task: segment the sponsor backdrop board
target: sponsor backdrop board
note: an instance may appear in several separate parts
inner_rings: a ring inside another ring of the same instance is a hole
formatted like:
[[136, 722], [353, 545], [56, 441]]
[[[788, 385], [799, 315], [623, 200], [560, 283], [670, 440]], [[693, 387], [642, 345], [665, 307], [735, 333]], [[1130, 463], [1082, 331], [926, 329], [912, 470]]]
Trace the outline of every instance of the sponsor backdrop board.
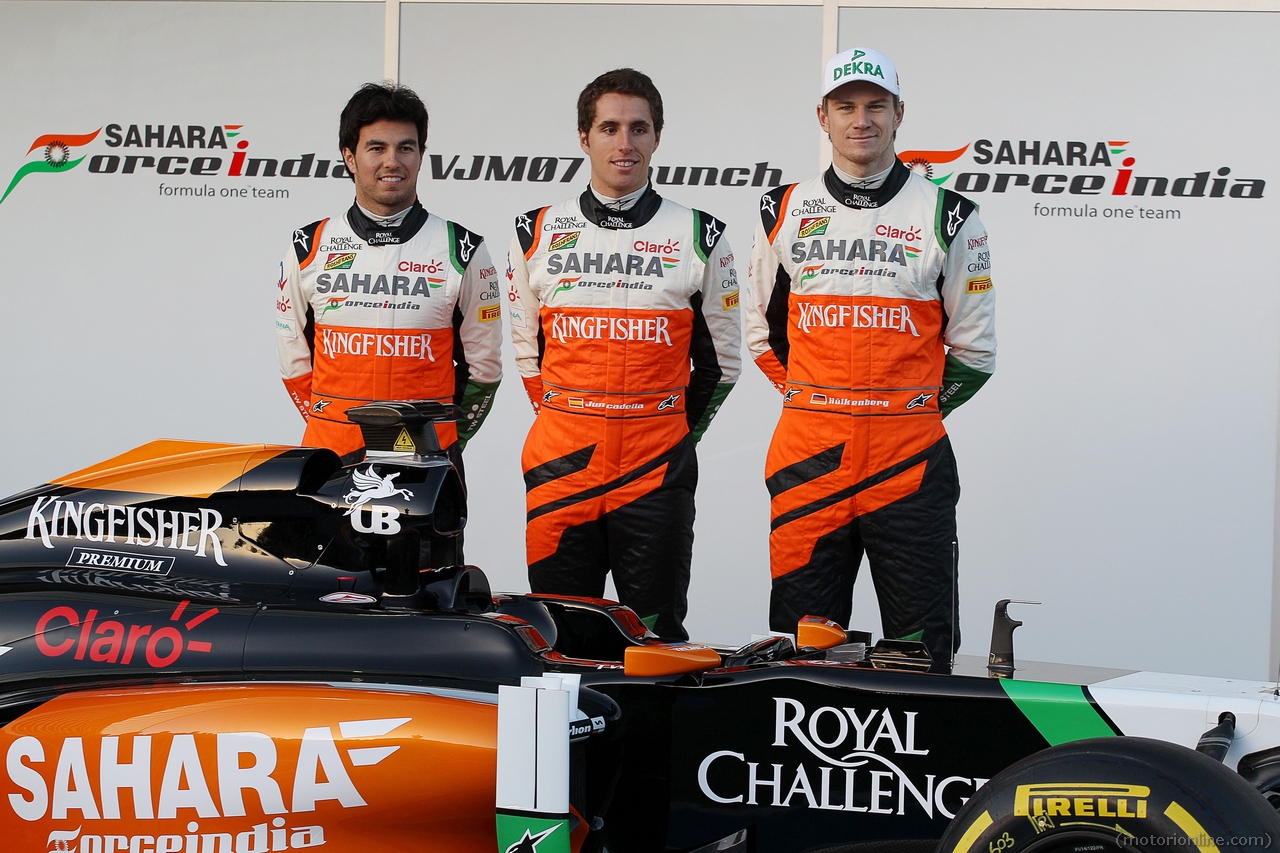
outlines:
[[[964, 652], [985, 654], [992, 601], [1003, 596], [1043, 600], [1017, 638], [1021, 657], [1261, 677], [1269, 668], [1277, 420], [1278, 279], [1259, 250], [1278, 223], [1264, 147], [1277, 121], [1254, 105], [1276, 101], [1278, 71], [1256, 58], [1280, 35], [1276, 16], [1241, 14], [849, 9], [841, 11], [840, 45], [875, 44], [899, 62], [908, 110], [898, 148], [931, 152], [918, 167], [978, 200], [990, 231], [999, 304], [1000, 367], [989, 387], [948, 421], [960, 461]], [[0, 490], [10, 494], [157, 437], [294, 443], [302, 427], [278, 380], [271, 316], [280, 259], [294, 228], [348, 207], [352, 189], [337, 167], [336, 116], [351, 91], [383, 70], [383, 6], [379, 3], [0, 3], [0, 77], [10, 95], [0, 133], [0, 182], [25, 172], [0, 209], [11, 246], [0, 352], [10, 366]], [[515, 214], [581, 192], [588, 175], [574, 134], [576, 93], [596, 73], [625, 64], [648, 71], [666, 95], [667, 129], [654, 162], [661, 192], [726, 220], [742, 276], [760, 190], [812, 175], [817, 147], [814, 121], [821, 32], [819, 8], [448, 4], [402, 6], [401, 78], [425, 96], [434, 120], [421, 186], [425, 205], [482, 233], [502, 268]], [[766, 626], [768, 510], [761, 469], [780, 401], [752, 364], [699, 448], [702, 474], [689, 625], [695, 636], [733, 643]], [[506, 377], [490, 421], [468, 450], [473, 515], [467, 553], [503, 588], [525, 589], [519, 448], [532, 417], [507, 348]], [[871, 584], [862, 578], [856, 610], [861, 627], [878, 627]], [[957, 47], [996, 39], [1003, 49], [958, 61]], [[603, 46], [618, 32], [638, 34], [622, 53]]]
[[[981, 394], [947, 420], [960, 468], [961, 607], [966, 653], [985, 652], [994, 600], [1009, 597], [1043, 601], [1013, 612], [1027, 622], [1015, 641], [1019, 657], [1264, 678], [1268, 675], [1276, 471], [1279, 272], [1267, 247], [1279, 225], [1272, 148], [1280, 125], [1272, 111], [1257, 108], [1280, 97], [1280, 71], [1265, 57], [1280, 32], [1280, 17], [1270, 14], [844, 9], [840, 18], [840, 48], [873, 44], [895, 59], [907, 107], [897, 150], [933, 150], [932, 177], [976, 200], [990, 233], [992, 277], [998, 292], [998, 370]], [[860, 582], [858, 612], [867, 621], [872, 590]], [[966, 50], [997, 39], [1000, 50]]]
[[[401, 80], [425, 96], [434, 127], [420, 188], [425, 205], [483, 234], [499, 271], [504, 270], [516, 214], [579, 195], [587, 186], [590, 170], [577, 138], [576, 102], [579, 92], [596, 74], [628, 65], [649, 73], [664, 96], [664, 132], [652, 163], [660, 194], [723, 219], [741, 281], [745, 275], [759, 195], [773, 183], [799, 180], [814, 169], [817, 146], [810, 119], [813, 103], [793, 95], [813, 91], [820, 50], [819, 8], [692, 6], [621, 6], [446, 4], [426, 3], [402, 6]], [[764, 457], [781, 399], [754, 365], [746, 364], [742, 378], [699, 445], [700, 476], [689, 625], [692, 636], [737, 642], [767, 628], [768, 567], [767, 552], [768, 504], [763, 484]], [[503, 381], [492, 415], [467, 452], [472, 534], [467, 543], [467, 558], [484, 567], [496, 589], [527, 589], [523, 539], [524, 491], [518, 456], [533, 414], [506, 343]], [[445, 33], [484, 33], [484, 55], [502, 60], [477, 62], [474, 41], [441, 37]], [[610, 44], [611, 36], [625, 32], [647, 34], [619, 51]], [[767, 55], [777, 61], [758, 64], [749, 57]]]
[[217, 441], [296, 443], [301, 421], [282, 396], [269, 318], [290, 230], [351, 199], [351, 181], [336, 177], [336, 115], [357, 85], [382, 73], [384, 11], [378, 3], [11, 2], [0, 4], [0, 77], [8, 93], [0, 129], [0, 192], [25, 173], [0, 205], [0, 226], [13, 250], [4, 267], [5, 310], [0, 316], [0, 357], [10, 366], [0, 436], [10, 453], [0, 472], [0, 492], [16, 492], [162, 436]]

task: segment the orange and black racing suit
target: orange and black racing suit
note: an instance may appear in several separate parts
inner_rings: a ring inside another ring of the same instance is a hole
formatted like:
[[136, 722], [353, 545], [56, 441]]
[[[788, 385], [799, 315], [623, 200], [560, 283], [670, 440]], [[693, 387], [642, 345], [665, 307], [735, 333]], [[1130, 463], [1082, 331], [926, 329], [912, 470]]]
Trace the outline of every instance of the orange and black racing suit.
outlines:
[[954, 581], [955, 506], [960, 492], [955, 462], [941, 418], [975, 393], [995, 369], [994, 299], [986, 234], [973, 203], [896, 163], [878, 190], [857, 190], [841, 181], [833, 170], [805, 183], [779, 187], [763, 196], [745, 298], [747, 345], [756, 362], [783, 394], [783, 408], [766, 461], [766, 483], [771, 495], [771, 628], [793, 632], [800, 616], [819, 615], [849, 624], [854, 580], [864, 551], [869, 558], [886, 638], [923, 638], [938, 669], [949, 668], [953, 633], [958, 644]]
[[477, 431], [488, 412], [501, 376], [501, 294], [498, 276], [480, 236], [427, 212], [417, 201], [397, 227], [380, 227], [354, 204], [344, 216], [321, 220], [294, 231], [292, 248], [281, 265], [276, 314], [278, 352], [284, 384], [307, 424], [302, 444], [329, 447], [348, 459], [359, 458], [364, 448], [360, 428], [346, 419], [346, 409], [375, 400], [431, 400], [459, 405], [464, 411], [463, 421], [435, 425], [439, 440], [460, 465], [459, 449]]
[[619, 596], [662, 638], [683, 639], [692, 546], [697, 465], [694, 446], [736, 380], [740, 370], [739, 287], [722, 222], [664, 199], [650, 187], [629, 211], [601, 207], [589, 188], [580, 198], [519, 216], [509, 259], [509, 315], [519, 368], [537, 416], [524, 446], [522, 461], [527, 491], [526, 547], [532, 591], [601, 597], [610, 570]]

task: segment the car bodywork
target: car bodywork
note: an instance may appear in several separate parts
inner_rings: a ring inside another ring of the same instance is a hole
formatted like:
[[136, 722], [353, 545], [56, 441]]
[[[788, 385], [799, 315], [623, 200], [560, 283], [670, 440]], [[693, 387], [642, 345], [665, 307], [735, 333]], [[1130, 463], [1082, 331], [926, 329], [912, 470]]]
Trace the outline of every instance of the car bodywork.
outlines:
[[[930, 674], [848, 643], [825, 648], [770, 636], [736, 650], [659, 643], [629, 609], [601, 600], [491, 593], [479, 569], [432, 565], [435, 543], [456, 535], [466, 522], [462, 485], [447, 458], [434, 452], [374, 455], [351, 467], [324, 449], [160, 441], [0, 502], [0, 785], [0, 821], [14, 850], [152, 853], [255, 853], [288, 849], [493, 851], [500, 687], [551, 675], [569, 677], [575, 697], [569, 711], [567, 849], [810, 851], [861, 842], [910, 842], [929, 850], [971, 794], [1009, 765], [1048, 746], [1098, 736], [1143, 735], [1191, 746], [1229, 710], [1236, 721], [1225, 764], [1261, 765], [1280, 744], [1280, 707], [1275, 684], [1027, 664], [1011, 678], [992, 678], [981, 660], [961, 658], [953, 675]], [[1146, 808], [1139, 791], [1039, 805], [1059, 817], [1100, 818]]]

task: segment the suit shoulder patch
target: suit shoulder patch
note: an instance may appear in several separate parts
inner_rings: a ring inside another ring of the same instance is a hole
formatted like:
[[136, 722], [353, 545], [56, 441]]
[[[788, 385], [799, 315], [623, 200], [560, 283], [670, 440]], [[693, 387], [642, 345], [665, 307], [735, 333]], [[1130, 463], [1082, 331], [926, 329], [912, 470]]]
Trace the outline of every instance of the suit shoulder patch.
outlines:
[[976, 204], [958, 193], [947, 189], [939, 189], [935, 219], [935, 232], [939, 241], [945, 249], [949, 250], [952, 242], [964, 223], [977, 208]]
[[329, 221], [325, 218], [295, 230], [293, 234], [292, 243], [300, 268], [305, 268], [315, 256], [321, 238], [324, 225]]
[[694, 215], [697, 251], [702, 261], [706, 263], [715, 247], [723, 235], [725, 227], [724, 223], [709, 214], [698, 210], [693, 210]]
[[760, 218], [766, 234], [772, 236], [777, 225], [784, 212], [785, 199], [795, 184], [777, 186], [761, 196], [760, 205]]
[[453, 266], [459, 274], [465, 273], [466, 269], [474, 255], [475, 251], [483, 241], [483, 237], [451, 221], [447, 223], [449, 235], [450, 257]]
[[531, 210], [517, 216], [515, 221], [516, 233], [522, 249], [527, 259], [537, 245], [542, 220], [548, 207], [544, 207]]

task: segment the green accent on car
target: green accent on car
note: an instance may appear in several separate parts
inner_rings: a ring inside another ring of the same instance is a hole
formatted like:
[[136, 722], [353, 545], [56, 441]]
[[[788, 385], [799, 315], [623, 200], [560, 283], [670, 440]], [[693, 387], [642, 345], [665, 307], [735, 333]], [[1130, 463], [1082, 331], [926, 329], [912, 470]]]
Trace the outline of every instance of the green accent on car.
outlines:
[[691, 430], [695, 444], [699, 442], [724, 401], [734, 386], [734, 383], [718, 383], [715, 388], [706, 408], [701, 417]]
[[659, 617], [658, 613], [645, 617], [639, 618], [643, 625], [644, 624], [646, 628], [652, 631]]
[[922, 642], [923, 638], [923, 629], [917, 631], [899, 638], [898, 639], [903, 641]]
[[939, 408], [944, 418], [953, 410], [969, 400], [990, 379], [991, 375], [967, 366], [951, 355], [947, 355], [945, 359], [939, 403]]
[[570, 852], [570, 834], [568, 818], [551, 815], [545, 817], [525, 812], [498, 809], [496, 813], [497, 843], [497, 853], [566, 853]]
[[1080, 685], [1057, 684], [1001, 678], [1000, 683], [1008, 696], [1051, 746], [1087, 738], [1113, 736], [1117, 733], [1089, 701]]
[[483, 383], [468, 381], [458, 404], [463, 412], [457, 423], [457, 428], [460, 446], [464, 449], [468, 440], [474, 436], [491, 410], [493, 402], [499, 382]]

